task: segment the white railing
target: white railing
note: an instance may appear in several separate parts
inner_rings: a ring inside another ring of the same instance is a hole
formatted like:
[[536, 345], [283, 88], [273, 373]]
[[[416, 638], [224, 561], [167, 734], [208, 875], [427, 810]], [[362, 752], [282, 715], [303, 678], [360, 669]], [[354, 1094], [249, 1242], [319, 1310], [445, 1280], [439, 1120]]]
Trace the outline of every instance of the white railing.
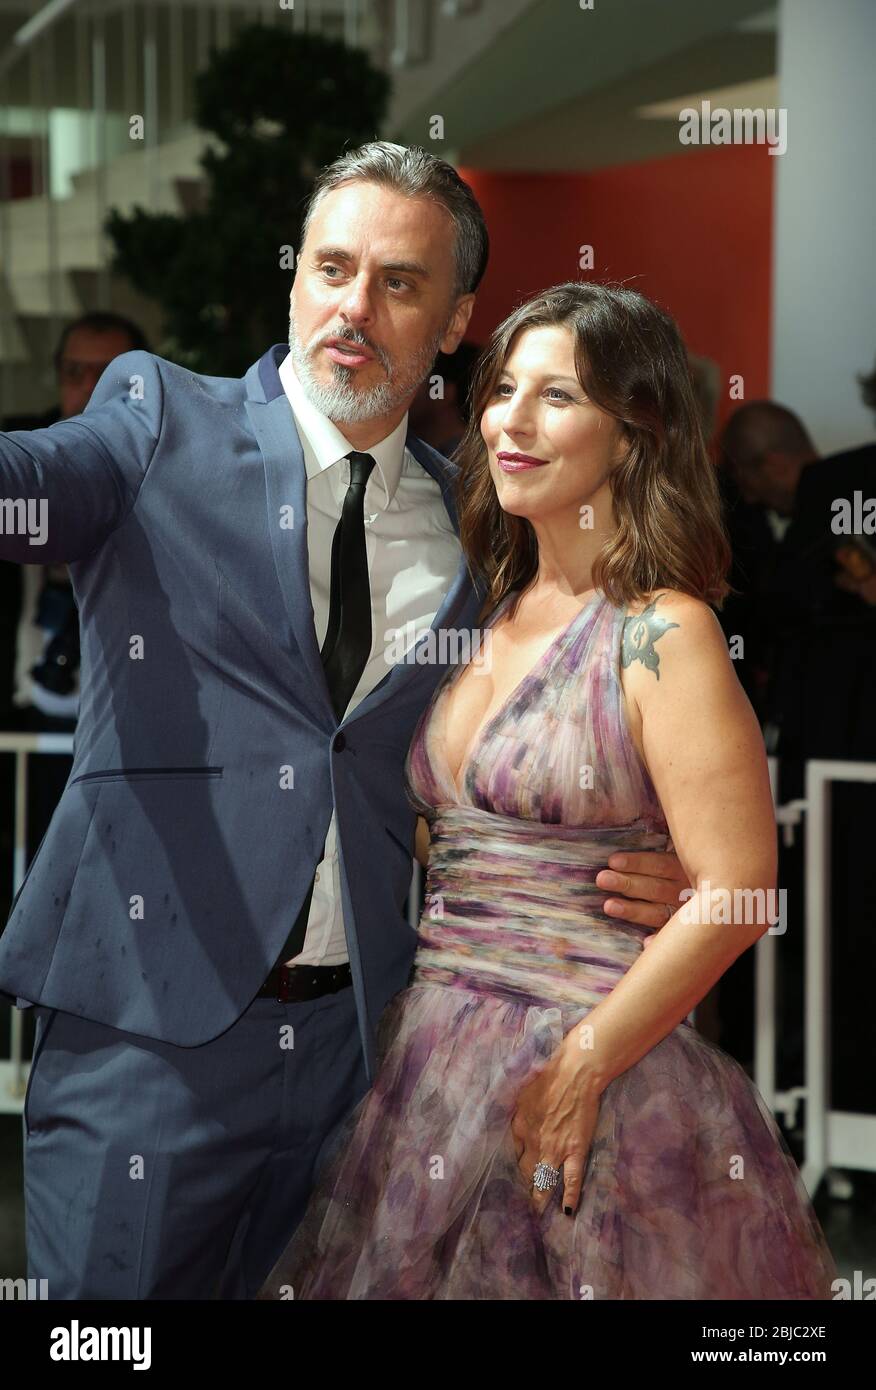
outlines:
[[[13, 896], [17, 893], [25, 877], [27, 866], [28, 763], [31, 754], [48, 755], [71, 754], [73, 749], [73, 734], [6, 734], [0, 733], [0, 755], [11, 752], [15, 758], [14, 816], [13, 827]], [[22, 1016], [19, 1008], [12, 1008], [10, 1023], [10, 1060], [0, 1059], [0, 1113], [21, 1112], [28, 1070], [22, 1058]]]
[[[801, 1172], [806, 1188], [812, 1196], [826, 1173], [833, 1167], [876, 1171], [876, 1115], [832, 1110], [830, 1106], [830, 1054], [831, 1032], [830, 994], [831, 878], [831, 785], [836, 782], [876, 783], [876, 762], [812, 760], [805, 763], [805, 797], [776, 807], [776, 819], [789, 844], [795, 826], [805, 817], [805, 957], [804, 988], [805, 1054], [803, 1084], [788, 1091], [776, 1091], [776, 957], [778, 937], [765, 934], [756, 945], [755, 1052], [755, 1082], [769, 1107], [792, 1123], [799, 1102], [806, 1104], [804, 1161]], [[770, 758], [770, 775], [775, 800], [777, 787], [777, 761]]]
[[[830, 1057], [830, 979], [831, 785], [836, 782], [876, 783], [876, 763], [833, 760], [813, 760], [806, 764], [807, 823], [806, 828], [806, 993], [805, 1072], [806, 1104], [804, 1181], [811, 1193], [826, 1170], [833, 1166], [876, 1171], [876, 1116], [831, 1110], [829, 1103]], [[873, 1058], [861, 1058], [862, 1067], [872, 1068]]]

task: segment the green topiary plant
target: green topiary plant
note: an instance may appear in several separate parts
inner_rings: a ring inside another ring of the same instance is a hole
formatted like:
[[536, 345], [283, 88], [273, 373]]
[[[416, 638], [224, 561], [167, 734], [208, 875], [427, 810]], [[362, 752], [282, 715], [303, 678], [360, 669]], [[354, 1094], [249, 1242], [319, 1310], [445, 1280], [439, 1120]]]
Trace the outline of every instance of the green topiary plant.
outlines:
[[129, 216], [113, 210], [104, 224], [114, 246], [113, 267], [163, 307], [165, 327], [160, 353], [196, 370], [216, 375], [238, 375], [272, 343], [287, 340], [292, 261], [282, 247], [298, 247], [303, 208], [317, 171], [345, 150], [377, 137], [389, 97], [389, 80], [364, 54], [337, 41], [256, 24], [241, 29], [229, 47], [213, 54], [210, 65], [196, 79], [197, 125], [223, 141], [222, 151], [207, 150], [201, 160], [207, 194], [201, 211], [185, 216], [150, 212], [137, 205]]

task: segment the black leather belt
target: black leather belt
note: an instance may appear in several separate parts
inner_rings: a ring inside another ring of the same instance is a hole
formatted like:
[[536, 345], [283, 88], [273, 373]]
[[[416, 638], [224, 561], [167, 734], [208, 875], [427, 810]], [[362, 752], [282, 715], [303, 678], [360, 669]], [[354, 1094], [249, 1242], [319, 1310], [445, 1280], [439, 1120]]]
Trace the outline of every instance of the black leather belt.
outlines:
[[335, 966], [292, 965], [277, 964], [273, 967], [258, 992], [258, 997], [271, 997], [282, 1003], [307, 1001], [352, 985], [352, 976], [349, 962]]

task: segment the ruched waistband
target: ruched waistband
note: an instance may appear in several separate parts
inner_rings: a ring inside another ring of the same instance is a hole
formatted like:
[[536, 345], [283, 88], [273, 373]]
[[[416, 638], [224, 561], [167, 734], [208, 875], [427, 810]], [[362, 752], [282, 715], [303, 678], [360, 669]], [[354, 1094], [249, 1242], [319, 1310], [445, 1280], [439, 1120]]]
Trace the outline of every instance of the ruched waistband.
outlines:
[[615, 850], [664, 850], [669, 837], [641, 822], [626, 826], [574, 827], [525, 821], [467, 807], [449, 806], [440, 808], [431, 824], [431, 847], [413, 981], [438, 983], [555, 1004], [593, 1005], [608, 993], [639, 955], [648, 929], [615, 920], [601, 910], [608, 893], [593, 881]]

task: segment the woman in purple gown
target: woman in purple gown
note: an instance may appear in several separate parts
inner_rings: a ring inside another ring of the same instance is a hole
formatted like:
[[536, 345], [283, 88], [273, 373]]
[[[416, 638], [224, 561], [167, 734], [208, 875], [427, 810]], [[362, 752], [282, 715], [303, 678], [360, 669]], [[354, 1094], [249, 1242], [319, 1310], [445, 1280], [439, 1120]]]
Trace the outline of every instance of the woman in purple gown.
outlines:
[[[715, 478], [703, 443], [682, 340], [671, 318], [628, 289], [573, 282], [540, 294], [496, 329], [474, 380], [472, 423], [461, 445], [458, 502], [462, 540], [473, 572], [489, 581], [480, 653], [442, 679], [415, 732], [405, 770], [428, 879], [414, 971], [380, 1019], [377, 1081], [340, 1130], [303, 1219], [258, 1297], [309, 1299], [830, 1299], [835, 1266], [793, 1159], [762, 1097], [738, 1063], [698, 1033], [687, 1016], [738, 955], [775, 923], [776, 836], [763, 742], [710, 604], [721, 605], [728, 562]], [[694, 888], [656, 935], [604, 911], [607, 859], [616, 851], [666, 848], [671, 839]]]

